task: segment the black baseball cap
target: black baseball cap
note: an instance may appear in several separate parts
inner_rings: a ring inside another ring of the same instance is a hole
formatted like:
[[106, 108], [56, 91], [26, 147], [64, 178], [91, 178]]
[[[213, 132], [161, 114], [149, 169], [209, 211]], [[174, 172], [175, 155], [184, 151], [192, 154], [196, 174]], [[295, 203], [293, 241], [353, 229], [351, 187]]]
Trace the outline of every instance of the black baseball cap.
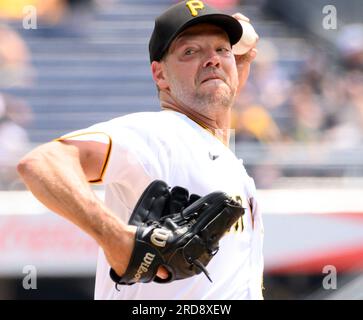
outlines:
[[216, 25], [223, 29], [229, 37], [231, 45], [233, 45], [238, 42], [242, 35], [242, 27], [238, 20], [231, 16], [223, 13], [201, 1], [182, 1], [172, 6], [159, 16], [155, 21], [154, 29], [149, 42], [149, 48], [150, 62], [155, 61], [160, 61], [172, 42], [177, 36], [179, 34], [187, 28], [200, 23], [208, 23]]

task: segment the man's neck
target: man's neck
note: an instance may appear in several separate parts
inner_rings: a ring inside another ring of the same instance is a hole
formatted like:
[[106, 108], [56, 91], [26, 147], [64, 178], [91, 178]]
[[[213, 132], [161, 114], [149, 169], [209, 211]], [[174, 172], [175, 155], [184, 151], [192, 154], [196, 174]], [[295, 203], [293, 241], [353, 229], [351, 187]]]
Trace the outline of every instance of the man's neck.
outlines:
[[160, 91], [160, 97], [161, 107], [164, 109], [176, 111], [184, 114], [192, 120], [207, 130], [215, 136], [227, 146], [229, 145], [230, 132], [231, 116], [231, 109], [223, 106], [217, 107], [211, 110], [200, 112], [191, 107], [178, 103], [167, 93]]

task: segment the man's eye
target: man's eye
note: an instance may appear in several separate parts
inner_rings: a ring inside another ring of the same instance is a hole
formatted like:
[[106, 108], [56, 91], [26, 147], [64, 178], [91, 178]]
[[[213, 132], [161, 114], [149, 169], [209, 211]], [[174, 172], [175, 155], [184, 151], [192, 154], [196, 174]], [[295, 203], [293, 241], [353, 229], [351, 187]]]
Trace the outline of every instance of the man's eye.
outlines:
[[230, 49], [226, 47], [221, 47], [217, 49], [218, 52], [222, 52], [225, 53], [230, 52]]
[[188, 49], [186, 50], [185, 50], [184, 54], [187, 55], [191, 55], [196, 52], [195, 51], [194, 49]]

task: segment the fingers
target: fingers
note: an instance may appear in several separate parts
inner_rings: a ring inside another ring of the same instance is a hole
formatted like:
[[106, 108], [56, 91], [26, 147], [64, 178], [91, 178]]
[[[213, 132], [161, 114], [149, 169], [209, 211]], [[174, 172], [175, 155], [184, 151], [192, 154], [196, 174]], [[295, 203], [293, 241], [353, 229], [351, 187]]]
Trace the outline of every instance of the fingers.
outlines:
[[252, 47], [248, 52], [243, 55], [235, 55], [235, 57], [237, 65], [241, 64], [242, 63], [244, 64], [245, 62], [250, 63], [256, 58], [258, 51], [255, 47]]
[[247, 21], [245, 22], [250, 22], [250, 19], [244, 15], [238, 12], [238, 13], [233, 14], [232, 17], [233, 17], [238, 20]]
[[162, 279], [167, 279], [169, 277], [169, 273], [168, 272], [164, 267], [160, 266], [158, 269], [157, 274], [158, 277]]
[[249, 52], [248, 50], [247, 56], [246, 58], [249, 63], [251, 63], [257, 56], [258, 50], [256, 48], [252, 48]]

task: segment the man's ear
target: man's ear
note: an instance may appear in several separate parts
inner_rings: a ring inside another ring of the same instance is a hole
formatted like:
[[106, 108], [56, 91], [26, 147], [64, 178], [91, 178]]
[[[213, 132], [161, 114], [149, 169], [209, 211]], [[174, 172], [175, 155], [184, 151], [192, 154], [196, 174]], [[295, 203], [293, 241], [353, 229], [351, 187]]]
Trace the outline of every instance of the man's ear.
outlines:
[[156, 84], [160, 90], [164, 90], [169, 88], [169, 86], [165, 72], [165, 66], [163, 66], [162, 62], [154, 61], [153, 61], [151, 65], [152, 75], [154, 80]]

